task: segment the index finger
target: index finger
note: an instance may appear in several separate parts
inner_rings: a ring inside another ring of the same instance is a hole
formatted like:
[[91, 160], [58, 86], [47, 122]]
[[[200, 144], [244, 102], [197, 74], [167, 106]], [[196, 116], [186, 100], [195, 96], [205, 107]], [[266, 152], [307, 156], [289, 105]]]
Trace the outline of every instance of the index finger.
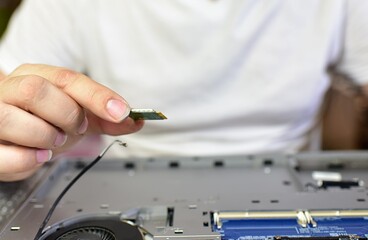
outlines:
[[101, 118], [113, 122], [120, 122], [128, 116], [130, 112], [129, 104], [118, 94], [110, 89], [82, 74], [68, 69], [53, 66], [38, 64], [24, 64], [11, 73], [10, 76], [29, 75], [38, 75], [48, 80], [71, 97], [80, 105]]

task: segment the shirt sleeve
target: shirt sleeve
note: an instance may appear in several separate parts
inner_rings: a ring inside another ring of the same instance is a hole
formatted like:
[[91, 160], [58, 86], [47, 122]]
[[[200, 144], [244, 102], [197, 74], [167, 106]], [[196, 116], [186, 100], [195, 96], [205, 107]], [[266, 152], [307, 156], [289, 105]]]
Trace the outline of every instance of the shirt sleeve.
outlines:
[[368, 1], [354, 0], [347, 0], [346, 9], [344, 39], [342, 53], [340, 61], [337, 63], [336, 68], [337, 71], [343, 73], [352, 79], [352, 80], [361, 85], [368, 84], [368, 26], [367, 22], [368, 8]]
[[7, 74], [13, 71], [15, 68], [24, 63], [39, 63], [66, 67], [78, 71], [83, 71], [83, 66], [81, 50], [77, 32], [78, 28], [75, 19], [77, 17], [75, 8], [73, 8], [72, 1], [68, 0], [64, 1], [42, 0], [24, 0], [14, 14], [4, 35], [0, 45], [0, 69]]

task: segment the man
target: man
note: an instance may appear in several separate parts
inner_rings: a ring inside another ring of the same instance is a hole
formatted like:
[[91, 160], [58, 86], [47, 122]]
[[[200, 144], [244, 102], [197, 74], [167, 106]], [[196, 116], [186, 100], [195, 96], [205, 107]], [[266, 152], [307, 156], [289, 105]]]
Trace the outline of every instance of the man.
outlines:
[[[9, 181], [24, 178], [30, 175], [46, 161], [76, 142], [83, 135], [90, 133], [120, 135], [138, 131], [144, 123], [127, 118], [130, 106], [162, 110], [170, 119], [166, 122], [149, 122], [140, 132], [123, 137], [130, 144], [124, 156], [189, 155], [221, 155], [279, 151], [298, 151], [308, 143], [308, 134], [316, 124], [324, 93], [330, 83], [327, 69], [332, 68], [348, 75], [358, 83], [364, 84], [368, 81], [367, 26], [364, 19], [368, 8], [368, 2], [352, 0], [278, 1], [163, 0], [159, 1], [139, 0], [65, 0], [59, 1], [25, 0], [12, 21], [0, 49], [0, 68], [3, 72], [3, 79], [0, 83], [0, 140], [0, 179]], [[90, 77], [78, 73], [83, 71]]]

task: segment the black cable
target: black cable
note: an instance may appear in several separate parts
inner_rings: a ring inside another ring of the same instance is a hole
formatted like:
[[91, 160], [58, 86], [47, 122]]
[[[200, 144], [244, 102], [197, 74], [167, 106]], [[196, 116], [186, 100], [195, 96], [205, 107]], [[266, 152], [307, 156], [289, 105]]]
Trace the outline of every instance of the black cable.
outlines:
[[119, 140], [115, 140], [107, 146], [92, 162], [82, 169], [80, 173], [72, 179], [70, 183], [66, 186], [56, 199], [49, 210], [45, 218], [40, 226], [38, 231], [34, 239], [35, 240], [39, 240], [43, 233], [43, 231], [46, 225], [50, 219], [54, 211], [59, 203], [63, 197], [72, 186], [78, 181], [80, 177], [97, 163], [104, 155], [115, 143], [119, 143], [119, 145], [126, 147], [126, 144]]

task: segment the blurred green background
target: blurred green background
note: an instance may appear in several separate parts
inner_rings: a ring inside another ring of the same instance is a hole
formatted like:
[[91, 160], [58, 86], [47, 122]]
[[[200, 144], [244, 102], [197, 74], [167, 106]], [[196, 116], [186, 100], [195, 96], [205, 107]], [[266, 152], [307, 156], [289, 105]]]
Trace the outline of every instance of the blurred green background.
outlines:
[[19, 4], [21, 0], [0, 0], [0, 37], [1, 37], [6, 28], [8, 22], [11, 15], [16, 8]]

